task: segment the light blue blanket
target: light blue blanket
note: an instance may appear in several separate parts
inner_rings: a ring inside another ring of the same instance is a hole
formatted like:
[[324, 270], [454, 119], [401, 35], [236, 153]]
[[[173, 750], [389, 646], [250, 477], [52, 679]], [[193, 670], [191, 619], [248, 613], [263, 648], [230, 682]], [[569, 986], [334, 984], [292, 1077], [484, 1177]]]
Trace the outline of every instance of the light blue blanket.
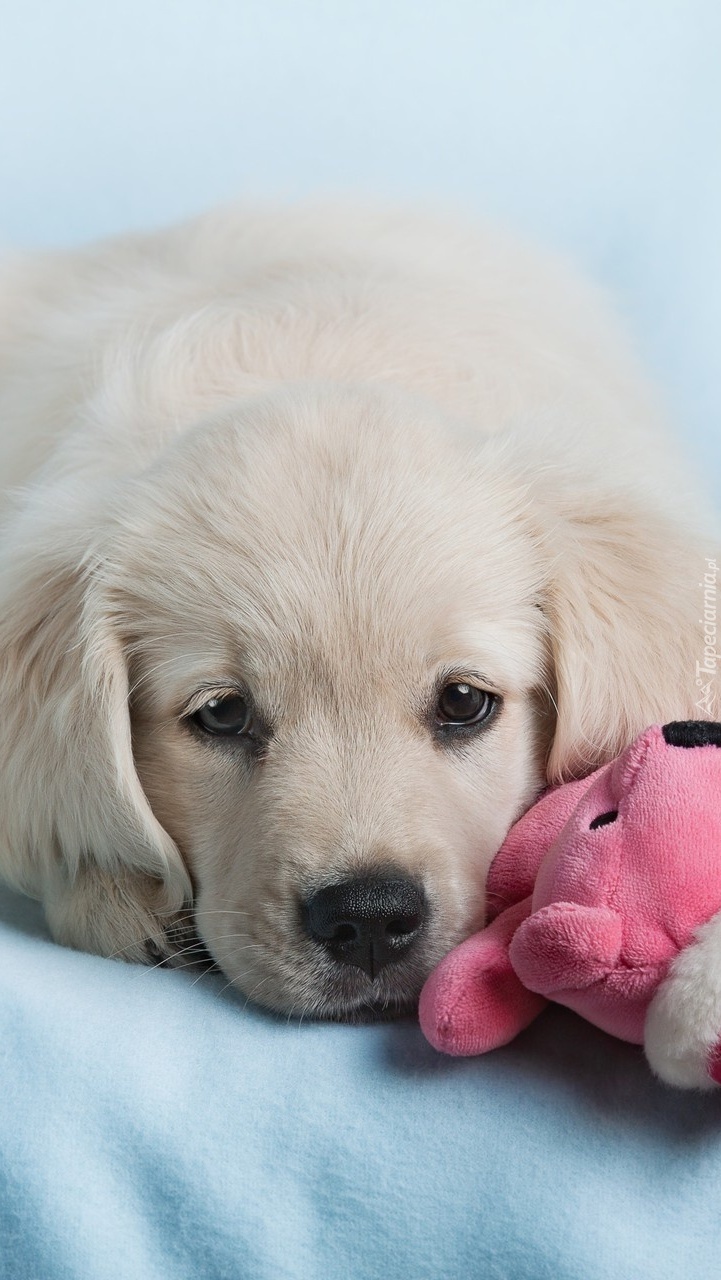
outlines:
[[216, 977], [131, 967], [58, 948], [48, 940], [35, 905], [6, 894], [0, 897], [0, 1272], [2, 1280], [408, 1280], [711, 1280], [721, 1274], [721, 1096], [679, 1095], [654, 1082], [639, 1050], [615, 1041], [562, 1010], [551, 1011], [509, 1048], [476, 1060], [445, 1060], [427, 1046], [413, 1021], [359, 1028], [287, 1022], [246, 1006]]

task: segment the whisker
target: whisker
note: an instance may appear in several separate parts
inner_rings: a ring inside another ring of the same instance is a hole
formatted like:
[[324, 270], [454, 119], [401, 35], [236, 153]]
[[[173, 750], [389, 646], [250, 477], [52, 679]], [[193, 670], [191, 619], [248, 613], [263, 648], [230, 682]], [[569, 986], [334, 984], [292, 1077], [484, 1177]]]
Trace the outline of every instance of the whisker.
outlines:
[[[253, 944], [248, 944], [236, 949], [236, 953], [247, 950], [265, 950], [262, 944], [252, 943]], [[214, 961], [215, 969], [216, 972], [224, 972], [219, 964]], [[205, 974], [201, 973], [195, 981], [190, 985], [193, 985]], [[232, 980], [222, 989], [224, 990], [236, 980]], [[231, 938], [237, 935], [227, 935], [227, 937]]]
[[[267, 945], [255, 942], [247, 943], [237, 949], [240, 950], [253, 949], [266, 950], [266, 946]], [[237, 933], [228, 933], [230, 934], [218, 935], [212, 940], [227, 940], [243, 938], [245, 935]]]
[[[212, 976], [220, 971], [218, 965], [208, 965], [205, 969], [201, 970], [190, 985], [193, 987], [204, 977]], [[179, 966], [179, 971], [187, 967], [193, 967], [189, 964]]]
[[[191, 959], [177, 965], [173, 964], [169, 966], [174, 972], [182, 972], [187, 969], [194, 969], [198, 967], [198, 962]], [[211, 964], [205, 964], [200, 970], [195, 980], [191, 985], [194, 985], [200, 978], [218, 971], [218, 967]]]
[[[255, 998], [256, 993], [275, 975], [269, 974], [254, 987], [253, 991], [248, 994], [242, 1007], [245, 1009], [250, 1000]], [[236, 983], [241, 975], [237, 974], [227, 982], [217, 993], [218, 998], [223, 995], [225, 991]]]
[[221, 908], [217, 909], [211, 909], [193, 910], [193, 915], [222, 914], [235, 915], [254, 916], [257, 914], [255, 913], [243, 910]]
[[[267, 975], [267, 977], [260, 982], [246, 998], [243, 1007], [244, 1011], [250, 1001], [255, 999], [257, 992], [271, 980], [272, 975]], [[233, 984], [229, 983], [228, 986]], [[224, 991], [227, 987], [223, 989]]]
[[[199, 952], [201, 953], [206, 951], [205, 945], [199, 940], [188, 946], [164, 956], [152, 965], [145, 965], [141, 966], [141, 972], [147, 973], [155, 969], [162, 967], [176, 967], [174, 964], [174, 959], [192, 952]], [[178, 965], [178, 969], [185, 966]]]
[[144, 939], [134, 938], [124, 946], [117, 949], [107, 954], [106, 958], [110, 959], [114, 959], [122, 956], [132, 948], [142, 946], [143, 941], [152, 941], [159, 945], [161, 941], [165, 941], [165, 933], [147, 934]]

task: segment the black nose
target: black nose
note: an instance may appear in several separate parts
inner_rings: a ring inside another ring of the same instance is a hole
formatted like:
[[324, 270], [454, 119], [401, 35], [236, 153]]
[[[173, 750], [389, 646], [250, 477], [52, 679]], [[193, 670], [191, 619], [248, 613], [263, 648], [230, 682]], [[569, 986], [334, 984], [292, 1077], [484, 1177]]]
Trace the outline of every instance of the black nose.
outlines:
[[668, 745], [688, 748], [709, 745], [721, 746], [721, 723], [702, 721], [686, 721], [684, 722], [672, 722], [663, 726], [663, 736]]
[[408, 876], [369, 876], [346, 879], [317, 890], [303, 905], [304, 922], [306, 930], [313, 941], [325, 947], [336, 961], [361, 967], [373, 981], [381, 968], [404, 957], [418, 937], [427, 915], [427, 902], [422, 888]]

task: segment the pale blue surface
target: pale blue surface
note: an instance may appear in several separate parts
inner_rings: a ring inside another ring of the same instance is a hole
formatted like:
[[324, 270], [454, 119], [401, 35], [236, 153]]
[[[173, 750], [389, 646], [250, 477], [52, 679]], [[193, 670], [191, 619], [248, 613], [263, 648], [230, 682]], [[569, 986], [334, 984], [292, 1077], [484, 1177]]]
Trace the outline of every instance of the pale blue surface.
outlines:
[[512, 1046], [479, 1060], [452, 1061], [434, 1053], [411, 1021], [367, 1028], [291, 1024], [250, 1008], [223, 990], [223, 979], [136, 968], [60, 949], [37, 935], [35, 910], [4, 894], [0, 903], [0, 1012], [0, 1280], [399, 1280], [717, 1280], [721, 1253], [721, 1097], [678, 1095], [652, 1081], [639, 1050], [615, 1041], [560, 1009], [547, 1014]]

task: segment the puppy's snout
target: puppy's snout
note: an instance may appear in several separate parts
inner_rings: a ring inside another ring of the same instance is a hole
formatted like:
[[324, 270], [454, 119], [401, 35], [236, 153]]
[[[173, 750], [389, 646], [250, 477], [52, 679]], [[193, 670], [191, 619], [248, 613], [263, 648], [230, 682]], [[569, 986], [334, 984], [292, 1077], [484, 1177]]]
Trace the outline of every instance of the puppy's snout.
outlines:
[[369, 876], [346, 879], [317, 890], [303, 905], [304, 924], [307, 932], [313, 941], [325, 948], [337, 962], [361, 967], [373, 982], [380, 968], [405, 958], [421, 932], [428, 913], [428, 904], [422, 888], [409, 876]]

